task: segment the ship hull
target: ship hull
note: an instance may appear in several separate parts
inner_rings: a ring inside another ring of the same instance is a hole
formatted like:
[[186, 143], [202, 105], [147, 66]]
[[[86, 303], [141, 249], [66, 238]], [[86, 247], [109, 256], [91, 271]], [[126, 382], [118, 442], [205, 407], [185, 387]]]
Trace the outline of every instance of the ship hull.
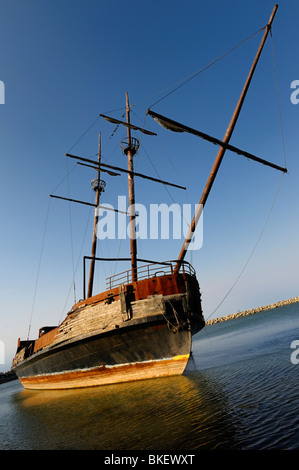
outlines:
[[47, 348], [29, 358], [14, 369], [23, 387], [31, 389], [57, 389], [76, 388], [117, 383], [182, 374], [188, 362], [191, 346], [191, 331], [187, 329], [174, 332], [165, 321], [164, 317], [157, 314], [156, 318], [151, 317], [147, 320], [126, 322], [123, 326], [120, 325], [112, 331], [89, 334], [64, 343], [54, 347]]
[[200, 293], [198, 283], [193, 272], [162, 274], [155, 265], [153, 277], [142, 279], [135, 283], [121, 284], [106, 291], [78, 302], [67, 315], [60, 325], [43, 327], [39, 330], [39, 337], [35, 340], [18, 341], [18, 346], [12, 367], [24, 387], [32, 389], [60, 389], [84, 387], [117, 383], [183, 374], [187, 364], [191, 349], [191, 337], [204, 327], [205, 322], [202, 314]]

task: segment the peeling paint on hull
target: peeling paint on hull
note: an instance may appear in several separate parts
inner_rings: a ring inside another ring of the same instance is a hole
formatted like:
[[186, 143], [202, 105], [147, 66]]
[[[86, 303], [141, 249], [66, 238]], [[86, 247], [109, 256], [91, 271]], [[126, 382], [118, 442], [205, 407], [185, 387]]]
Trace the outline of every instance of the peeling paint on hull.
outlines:
[[48, 374], [29, 377], [20, 379], [23, 386], [29, 389], [56, 389], [79, 388], [90, 386], [94, 386], [112, 384], [154, 378], [163, 377], [182, 374], [187, 364], [190, 355], [188, 354], [165, 359], [153, 361], [147, 361], [139, 363], [125, 364], [114, 366], [102, 366], [90, 369], [73, 371], [67, 371], [63, 373]]
[[13, 363], [13, 368], [24, 388], [39, 389], [59, 389], [85, 387], [118, 383], [151, 378], [181, 375], [184, 371], [188, 361], [191, 349], [191, 337], [204, 327], [199, 286], [193, 271], [189, 273], [156, 275], [131, 284], [122, 285], [76, 304], [61, 324], [54, 327], [49, 326], [39, 329], [39, 336], [36, 340], [18, 341], [18, 348]]
[[120, 327], [113, 332], [102, 333], [80, 338], [55, 347], [46, 349], [32, 356], [21, 364], [16, 369], [19, 380], [25, 388], [38, 389], [54, 389], [77, 388], [117, 383], [182, 374], [188, 362], [191, 346], [191, 330], [171, 331], [165, 322], [161, 323], [156, 321], [150, 325], [142, 322], [129, 326]]

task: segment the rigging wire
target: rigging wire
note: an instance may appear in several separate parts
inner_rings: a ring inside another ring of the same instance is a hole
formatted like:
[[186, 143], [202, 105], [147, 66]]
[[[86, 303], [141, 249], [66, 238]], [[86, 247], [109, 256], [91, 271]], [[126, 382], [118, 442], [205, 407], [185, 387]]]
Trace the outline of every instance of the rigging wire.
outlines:
[[88, 216], [84, 234], [83, 237], [79, 255], [78, 254], [78, 258], [72, 281], [69, 289], [68, 294], [65, 301], [58, 324], [60, 324], [66, 305], [67, 304], [70, 293], [75, 281], [75, 277], [79, 264], [81, 257], [82, 252], [85, 241], [88, 228], [92, 210], [92, 208], [89, 208]]
[[[75, 304], [76, 302], [76, 289], [75, 278], [74, 259], [73, 239], [72, 232], [72, 221], [71, 208], [71, 204], [69, 200], [68, 203], [69, 214], [70, 234], [70, 238], [71, 250], [72, 260], [73, 280], [74, 301]], [[68, 196], [70, 200], [70, 181], [69, 176], [67, 178], [68, 190]], [[68, 159], [66, 159], [67, 171], [67, 176], [68, 174], [69, 175], [68, 166]]]
[[[235, 50], [243, 44], [255, 36], [266, 28], [266, 25], [244, 40], [223, 54], [218, 57], [208, 64], [196, 72], [191, 74], [163, 90], [150, 96], [154, 97], [159, 95], [165, 91], [175, 88], [164, 95], [160, 99], [153, 103], [150, 107], [154, 106], [189, 82], [201, 73]], [[282, 183], [283, 177], [282, 177], [273, 203], [263, 228], [257, 241], [245, 265], [234, 284], [219, 305], [212, 313], [210, 316], [212, 316], [229, 294], [241, 276], [249, 262], [254, 252], [265, 229], [271, 213], [274, 206]], [[286, 165], [286, 160], [281, 111], [278, 88], [277, 74], [276, 67], [272, 34], [272, 28], [270, 31], [274, 64], [275, 75], [280, 119], [283, 147], [284, 160]], [[45, 226], [40, 257], [36, 282], [29, 328], [28, 335], [28, 339], [30, 333], [32, 317], [35, 301], [41, 261], [49, 212], [50, 205], [50, 201], [49, 201]], [[72, 261], [73, 273], [74, 278], [72, 283], [74, 290], [74, 299], [76, 303], [76, 296], [75, 275], [79, 261], [77, 263], [76, 269], [75, 271], [74, 264], [73, 242], [72, 233], [72, 223], [70, 203], [69, 204], [70, 234], [71, 236]], [[99, 119], [99, 115], [81, 136], [73, 144], [68, 151], [68, 153], [74, 148], [97, 122]], [[68, 182], [68, 192], [70, 196], [69, 174], [70, 174], [76, 166], [75, 164], [70, 170], [67, 168], [67, 174], [54, 190], [54, 193], [67, 177]], [[125, 109], [125, 106], [108, 111], [111, 113]], [[145, 152], [150, 162], [159, 177], [158, 173], [146, 152]], [[109, 139], [110, 140], [118, 129], [117, 125]], [[166, 187], [165, 188], [173, 202], [175, 202], [173, 198]], [[130, 105], [130, 109], [137, 105], [139, 102]], [[88, 222], [91, 214], [89, 212]], [[85, 238], [87, 227], [83, 238]], [[137, 165], [137, 157], [135, 165]], [[81, 248], [80, 254], [81, 256], [82, 246]]]
[[[270, 210], [263, 227], [250, 255], [245, 264], [243, 268], [238, 276], [232, 286], [224, 297], [219, 304], [209, 316], [207, 320], [215, 313], [225, 300], [238, 282], [250, 261], [253, 255], [264, 232], [269, 219], [277, 199], [282, 183], [285, 173], [283, 173]], [[274, 69], [276, 88], [277, 97], [279, 114], [280, 122], [282, 143], [285, 168], [287, 168], [284, 136], [282, 118], [280, 102], [276, 63], [274, 50], [274, 46], [272, 34], [272, 27], [270, 31]]]
[[[160, 102], [183, 86], [204, 71], [222, 59], [229, 54], [254, 37], [266, 28], [266, 25], [254, 33], [229, 50], [216, 58], [205, 66], [200, 69], [196, 72], [192, 73], [170, 86], [163, 90], [152, 95], [146, 99], [153, 98], [170, 89], [176, 87], [164, 95], [158, 100], [148, 107], [151, 108]], [[135, 106], [141, 102], [140, 100], [139, 102], [132, 104], [132, 106]], [[144, 99], [141, 101], [146, 101]]]
[[[168, 189], [166, 185], [163, 185], [170, 198], [175, 205], [178, 209], [180, 213], [183, 220], [188, 228], [189, 229], [191, 225], [191, 221], [190, 220], [190, 224], [186, 219], [183, 212], [182, 211], [180, 205], [176, 203], [173, 197]], [[178, 176], [182, 183], [183, 184], [181, 176], [177, 171], [177, 170], [158, 137], [157, 135], [158, 141], [162, 150], [166, 156], [169, 162]], [[143, 134], [141, 137], [139, 149], [142, 148], [150, 163], [158, 177], [161, 179], [161, 178], [158, 172], [149, 156], [146, 151], [144, 147], [141, 143], [142, 142]], [[131, 112], [141, 121], [143, 120], [136, 114], [136, 113], [132, 108]], [[135, 170], [136, 172], [137, 160], [139, 156], [139, 150], [138, 150], [137, 154], [137, 158], [135, 164]], [[144, 119], [142, 128], [145, 128], [145, 122], [147, 117], [147, 113]], [[190, 253], [191, 263], [192, 265], [193, 257], [193, 253], [192, 251]], [[187, 203], [189, 202], [187, 189], [186, 192], [186, 199]]]
[[275, 55], [274, 49], [274, 45], [272, 33], [272, 29], [271, 27], [270, 32], [271, 41], [272, 49], [273, 60], [275, 79], [276, 87], [276, 91], [278, 104], [279, 116], [280, 120], [281, 134], [282, 141], [283, 153], [284, 158], [285, 168], [287, 168], [286, 156], [285, 147], [284, 133], [283, 128], [282, 117], [280, 101], [279, 90], [278, 84], [277, 69]]
[[257, 247], [264, 232], [275, 204], [282, 184], [283, 179], [285, 174], [283, 173], [277, 190], [271, 207], [265, 222], [260, 233], [256, 242], [244, 266], [233, 284], [222, 300], [209, 316], [206, 320], [210, 319], [213, 314], [215, 313], [225, 300], [231, 292], [241, 277], [249, 263]]
[[[72, 263], [73, 277], [72, 282], [63, 310], [64, 310], [66, 304], [72, 287], [73, 285], [74, 297], [74, 303], [76, 303], [76, 290], [75, 275], [77, 270], [78, 264], [74, 268], [74, 255], [72, 229], [72, 222], [71, 207], [70, 202], [68, 203], [69, 209], [69, 213], [70, 235], [71, 240], [70, 242], [71, 246], [72, 258]], [[68, 189], [68, 195], [70, 198], [70, 183], [69, 176], [73, 170], [77, 167], [76, 163], [69, 171], [68, 164], [68, 159], [67, 161], [67, 172], [61, 182], [57, 185], [52, 193], [54, 193], [61, 184], [67, 179]], [[97, 122], [101, 116], [98, 116], [88, 127], [78, 139], [74, 143], [69, 149], [67, 153], [69, 153], [82, 139], [88, 132]], [[119, 128], [119, 125], [117, 125], [109, 137], [104, 145], [104, 149], [106, 147]], [[115, 151], [117, 147], [115, 147], [105, 160], [106, 162]], [[125, 109], [124, 107], [116, 109], [109, 112], [113, 112]], [[91, 156], [93, 157], [99, 154], [98, 152]], [[79, 257], [80, 258], [82, 250], [82, 246]], [[86, 232], [83, 238], [85, 239]]]
[[[157, 135], [157, 139], [160, 146], [162, 150], [166, 156], [169, 162], [173, 168], [176, 173], [182, 184], [184, 184], [181, 177], [173, 163], [162, 144], [162, 143]], [[139, 149], [140, 148], [142, 147], [142, 148], [150, 162], [155, 172], [160, 179], [162, 179], [154, 165], [149, 156], [145, 150], [144, 146], [142, 145], [142, 141], [143, 135], [141, 136], [140, 145]], [[168, 193], [173, 202], [175, 203], [175, 202], [168, 189], [165, 185], [163, 185], [165, 189]], [[136, 112], [132, 110], [133, 114], [139, 119], [142, 120], [136, 113]], [[145, 122], [147, 117], [147, 113], [143, 122], [143, 129], [145, 126]], [[138, 157], [139, 155], [139, 150], [137, 156]], [[136, 165], [135, 167], [135, 172], [136, 170]], [[137, 160], [136, 163], [137, 165]]]
[[124, 218], [124, 223], [122, 229], [122, 235], [120, 240], [118, 249], [117, 256], [116, 255], [117, 261], [116, 260], [115, 265], [113, 275], [117, 274], [116, 273], [117, 266], [119, 255], [120, 257], [120, 253], [123, 237], [124, 239], [124, 233], [126, 229], [126, 221]]
[[88, 132], [96, 123], [99, 119], [100, 117], [99, 115], [96, 119], [77, 140], [70, 148], [67, 153], [71, 153], [70, 152], [81, 140]]
[[[189, 228], [190, 228], [190, 225], [184, 216], [184, 215], [179, 205], [174, 199], [168, 188], [167, 189], [166, 185], [163, 185], [168, 194], [170, 198], [174, 204], [179, 210], [183, 219]], [[145, 149], [143, 145], [142, 147], [144, 152], [153, 168], [158, 177], [158, 178], [162, 179], [161, 178], [153, 163]]]
[[[70, 233], [71, 255], [72, 259], [73, 281], [72, 280], [73, 287], [74, 299], [74, 303], [76, 303], [76, 288], [75, 277], [74, 256], [73, 239], [72, 220], [71, 205], [69, 200], [68, 204], [69, 214]], [[97, 122], [101, 116], [97, 116], [97, 117], [74, 143], [69, 149], [67, 153], [69, 153], [82, 139]], [[68, 164], [68, 159], [66, 159], [67, 173], [60, 184], [55, 188], [55, 190], [59, 187], [66, 178], [67, 180], [68, 192], [68, 196], [70, 199], [70, 181], [69, 176], [72, 171], [76, 165], [70, 170], [69, 171]]]
[[31, 329], [33, 313], [34, 310], [37, 291], [38, 282], [39, 280], [40, 270], [43, 252], [44, 250], [44, 245], [47, 227], [49, 215], [51, 201], [50, 197], [48, 201], [48, 206], [47, 210], [45, 223], [41, 247], [39, 260], [37, 274], [34, 291], [32, 307], [30, 316], [28, 332], [27, 337], [27, 342], [29, 339]]
[[[32, 306], [30, 315], [28, 331], [27, 336], [27, 342], [29, 339], [32, 324], [32, 320], [34, 311], [37, 292], [38, 283], [39, 279], [42, 257], [44, 249], [44, 245], [50, 210], [51, 198], [49, 198], [45, 223], [42, 241], [39, 260], [34, 290]], [[72, 172], [77, 166], [75, 163], [70, 170], [67, 163], [67, 173], [51, 193], [52, 194], [56, 192], [56, 191], [62, 184], [68, 178], [68, 189], [69, 187], [69, 176]], [[86, 134], [95, 124], [99, 120], [99, 115], [97, 118], [87, 129], [73, 145], [69, 148], [68, 153], [72, 150]], [[73, 248], [72, 250], [72, 263], [73, 261]], [[74, 283], [72, 280], [72, 287]], [[73, 273], [74, 271], [74, 265], [73, 267]], [[75, 286], [74, 291], [75, 293]]]
[[[141, 134], [141, 138], [139, 142], [139, 147], [137, 152], [137, 156], [136, 157], [134, 170], [136, 171], [138, 159], [139, 157], [139, 150], [142, 145], [142, 142], [144, 134], [142, 132]], [[143, 122], [142, 129], [144, 129], [145, 128], [145, 124], [147, 116], [147, 114], [146, 113]], [[142, 120], [136, 113], [133, 109], [131, 111], [136, 117], [142, 121]]]
[[52, 190], [51, 194], [55, 194], [56, 190], [57, 190], [59, 186], [60, 187], [65, 180], [65, 179], [69, 177], [69, 176], [72, 172], [77, 166], [76, 162], [73, 166], [67, 173], [63, 178], [57, 185], [53, 191]]
[[[182, 218], [186, 224], [187, 227], [190, 228], [191, 222], [189, 224], [185, 217], [183, 211], [182, 213], [181, 207], [177, 204], [166, 186], [167, 185], [163, 185], [170, 198], [175, 205], [179, 210]], [[158, 142], [163, 152], [166, 156], [169, 162], [178, 176], [182, 183], [183, 184], [184, 184], [181, 177], [173, 163], [173, 162], [167, 153], [160, 140], [158, 136], [157, 135]], [[143, 135], [141, 137], [140, 145], [139, 149], [142, 147], [144, 152], [146, 155], [150, 163], [158, 177], [161, 179], [161, 178], [158, 172], [149, 156], [146, 151], [144, 147], [141, 143]], [[131, 110], [134, 115], [141, 121], [143, 120], [138, 116], [134, 110]], [[145, 126], [145, 122], [147, 117], [147, 113], [144, 119], [142, 128], [146, 127]], [[186, 189], [186, 199], [187, 203], [189, 202], [188, 197], [188, 193]], [[190, 255], [191, 259], [191, 265], [192, 263], [193, 256], [192, 250]], [[139, 154], [139, 150], [138, 152], [137, 157], [138, 159]], [[135, 165], [135, 169], [136, 171], [136, 167]], [[136, 163], [137, 165], [137, 160]]]

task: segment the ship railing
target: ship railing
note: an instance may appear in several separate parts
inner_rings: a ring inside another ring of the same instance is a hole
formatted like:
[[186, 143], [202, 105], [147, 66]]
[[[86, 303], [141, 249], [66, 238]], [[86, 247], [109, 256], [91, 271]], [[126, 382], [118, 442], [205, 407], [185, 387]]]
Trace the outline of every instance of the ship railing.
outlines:
[[[151, 262], [148, 264], [137, 267], [136, 271], [138, 280], [146, 279], [152, 277], [162, 276], [166, 275], [173, 274], [177, 261], [172, 259], [171, 261], [159, 262]], [[106, 278], [106, 289], [108, 290], [119, 286], [122, 284], [130, 284], [132, 281], [132, 270], [127, 270], [112, 276]], [[186, 261], [182, 261], [180, 268], [179, 273], [185, 273], [195, 277], [196, 273], [194, 269], [191, 264]]]

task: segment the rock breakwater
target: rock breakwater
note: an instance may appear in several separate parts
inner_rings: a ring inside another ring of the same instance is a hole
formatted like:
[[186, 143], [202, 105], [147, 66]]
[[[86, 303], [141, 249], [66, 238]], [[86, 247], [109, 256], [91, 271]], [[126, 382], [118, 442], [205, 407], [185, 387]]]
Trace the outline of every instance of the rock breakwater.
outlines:
[[206, 321], [206, 326], [212, 325], [218, 323], [231, 320], [242, 317], [262, 312], [268, 310], [287, 305], [299, 302], [299, 296], [287, 300], [281, 301], [279, 301], [275, 303], [256, 308], [243, 311], [217, 318]]
[[7, 371], [9, 372], [0, 372], [0, 384], [13, 380], [16, 380], [17, 378], [16, 374], [12, 371]]

